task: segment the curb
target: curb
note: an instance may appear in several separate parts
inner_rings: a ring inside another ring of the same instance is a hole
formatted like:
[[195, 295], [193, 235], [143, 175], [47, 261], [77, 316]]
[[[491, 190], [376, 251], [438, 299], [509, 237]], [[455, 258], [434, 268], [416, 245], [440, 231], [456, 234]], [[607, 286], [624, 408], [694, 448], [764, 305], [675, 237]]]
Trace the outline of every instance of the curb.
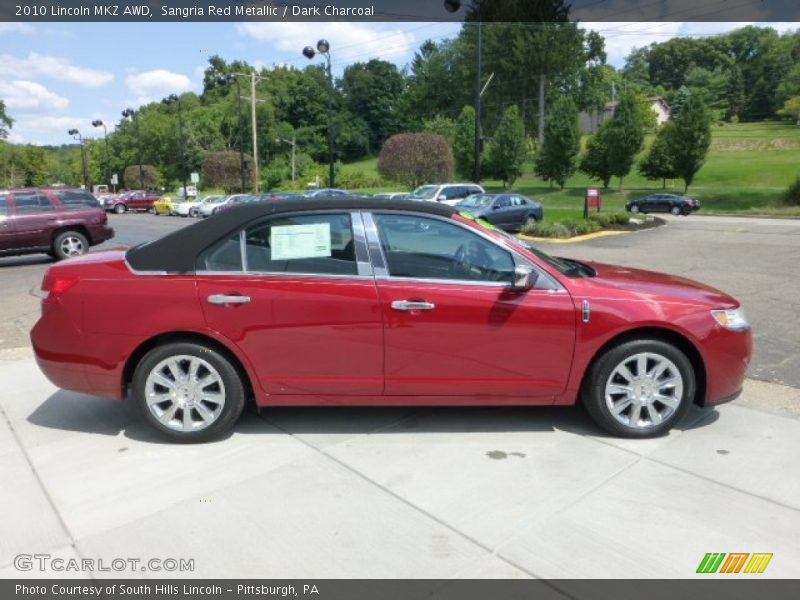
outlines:
[[567, 238], [549, 238], [528, 236], [523, 234], [519, 234], [518, 237], [524, 240], [529, 241], [552, 243], [573, 243], [585, 241], [598, 238], [625, 234], [636, 233], [636, 231], [611, 230], [609, 231], [603, 231]]

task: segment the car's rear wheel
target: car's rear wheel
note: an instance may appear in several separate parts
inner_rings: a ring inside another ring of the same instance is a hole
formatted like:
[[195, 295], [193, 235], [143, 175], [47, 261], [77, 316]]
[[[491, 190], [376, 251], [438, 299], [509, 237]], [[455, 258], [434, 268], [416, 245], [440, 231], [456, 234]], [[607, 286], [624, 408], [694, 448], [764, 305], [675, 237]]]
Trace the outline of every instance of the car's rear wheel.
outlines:
[[114, 212], [117, 214], [122, 214], [126, 212], [127, 208], [125, 204], [120, 203], [114, 206]]
[[199, 214], [198, 209], [194, 208], [191, 208], [189, 211], [188, 216], [193, 218], [198, 216]]
[[677, 216], [681, 215], [682, 211], [680, 207], [678, 206], [673, 206], [670, 211], [672, 215]]
[[86, 237], [82, 233], [74, 231], [65, 231], [58, 234], [53, 241], [52, 252], [56, 258], [61, 259], [77, 256], [84, 254], [89, 250], [89, 243]]
[[633, 204], [630, 208], [630, 212], [634, 213], [638, 213], [640, 212], [640, 208], [637, 204]]
[[671, 344], [655, 339], [632, 340], [614, 347], [605, 352], [591, 367], [582, 390], [582, 401], [595, 422], [608, 432], [621, 437], [638, 438], [654, 437], [667, 431], [682, 418], [692, 403], [695, 392], [695, 380], [694, 369], [685, 354]]
[[147, 353], [137, 366], [132, 381], [132, 396], [146, 420], [163, 435], [175, 441], [190, 443], [208, 441], [218, 437], [228, 431], [239, 417], [244, 407], [245, 395], [244, 387], [238, 372], [230, 360], [216, 350], [193, 342], [178, 342], [159, 346]]

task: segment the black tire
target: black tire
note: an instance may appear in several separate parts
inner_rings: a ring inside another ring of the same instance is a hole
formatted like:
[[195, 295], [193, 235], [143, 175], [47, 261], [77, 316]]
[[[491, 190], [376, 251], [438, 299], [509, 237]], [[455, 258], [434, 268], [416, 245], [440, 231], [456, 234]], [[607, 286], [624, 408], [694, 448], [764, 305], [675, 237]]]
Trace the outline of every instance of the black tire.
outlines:
[[524, 225], [532, 225], [537, 223], [539, 219], [538, 220], [535, 214], [530, 214], [528, 215], [527, 215], [523, 224]]
[[[582, 403], [594, 421], [607, 432], [615, 436], [629, 438], [645, 438], [656, 437], [665, 433], [687, 413], [694, 399], [696, 387], [695, 373], [691, 363], [683, 352], [671, 344], [655, 339], [642, 339], [629, 341], [610, 348], [593, 363], [585, 377], [581, 393]], [[671, 414], [656, 425], [633, 427], [622, 423], [613, 416], [605, 398], [605, 388], [613, 372], [626, 359], [641, 353], [651, 353], [669, 359], [677, 369], [682, 379], [683, 389], [678, 405]]]
[[631, 213], [639, 213], [640, 211], [640, 207], [636, 204], [632, 204], [629, 209]]
[[678, 206], [674, 206], [670, 209], [670, 213], [675, 216], [679, 216], [683, 212], [681, 208]]
[[[131, 388], [131, 398], [135, 403], [146, 421], [157, 431], [170, 440], [182, 443], [202, 443], [218, 438], [228, 432], [241, 415], [245, 402], [245, 387], [238, 371], [228, 358], [213, 348], [192, 342], [175, 342], [165, 344], [152, 349], [141, 359], [134, 372]], [[196, 431], [182, 431], [171, 428], [159, 421], [148, 406], [146, 399], [147, 378], [160, 363], [173, 356], [185, 356], [196, 357], [210, 364], [219, 374], [224, 385], [224, 405], [216, 420], [204, 428]]]
[[68, 231], [63, 231], [54, 238], [51, 252], [54, 257], [59, 260], [82, 255], [89, 251], [89, 243], [85, 235], [79, 232], [70, 230]]
[[122, 214], [126, 212], [128, 207], [124, 204], [120, 203], [115, 205], [113, 211], [117, 214]]
[[199, 214], [198, 209], [193, 207], [194, 208], [189, 209], [189, 211], [188, 216], [191, 217], [195, 218], [199, 216]]

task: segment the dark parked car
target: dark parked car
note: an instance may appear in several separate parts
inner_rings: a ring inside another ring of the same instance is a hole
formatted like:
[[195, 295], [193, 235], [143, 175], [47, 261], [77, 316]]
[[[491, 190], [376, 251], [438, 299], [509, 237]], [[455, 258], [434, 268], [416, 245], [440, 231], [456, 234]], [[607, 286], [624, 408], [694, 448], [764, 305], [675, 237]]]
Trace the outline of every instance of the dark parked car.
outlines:
[[543, 218], [543, 210], [541, 202], [518, 194], [505, 193], [503, 194], [476, 194], [468, 197], [457, 205], [455, 209], [472, 213], [475, 217], [482, 218], [503, 229], [510, 230], [519, 230], [523, 225], [536, 223]]
[[107, 224], [107, 216], [97, 199], [87, 191], [79, 189], [36, 189], [0, 190], [0, 256], [36, 253], [46, 253], [59, 259], [84, 254], [92, 246], [112, 238], [115, 232]]
[[162, 194], [156, 191], [132, 190], [113, 196], [105, 197], [104, 206], [105, 210], [121, 214], [129, 211], [140, 210], [152, 212], [154, 203], [160, 198]]
[[[38, 365], [57, 387], [134, 403], [154, 428], [178, 441], [204, 441], [221, 435], [232, 427], [250, 398], [259, 406], [572, 405], [580, 400], [595, 420], [613, 435], [645, 438], [662, 434], [679, 422], [694, 403], [708, 407], [734, 398], [741, 391], [752, 348], [752, 333], [736, 298], [682, 277], [598, 263], [552, 257], [502, 231], [442, 203], [325, 197], [245, 204], [126, 251], [118, 248], [51, 266], [42, 282], [42, 315], [30, 334]], [[91, 315], [91, 326], [83, 327], [75, 315]]]
[[652, 194], [640, 199], [629, 201], [626, 205], [626, 210], [633, 213], [668, 212], [674, 215], [687, 215], [700, 208], [700, 203], [695, 199], [685, 196], [661, 193], [659, 194]]

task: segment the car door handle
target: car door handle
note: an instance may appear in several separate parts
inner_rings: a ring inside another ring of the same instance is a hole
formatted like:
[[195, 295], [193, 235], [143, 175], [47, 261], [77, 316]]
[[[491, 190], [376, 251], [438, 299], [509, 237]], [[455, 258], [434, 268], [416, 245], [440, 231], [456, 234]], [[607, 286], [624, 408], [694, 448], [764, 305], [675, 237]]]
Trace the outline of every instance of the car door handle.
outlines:
[[432, 310], [435, 308], [435, 304], [425, 301], [397, 300], [391, 302], [391, 308], [395, 310], [403, 311], [426, 310]]
[[236, 295], [212, 294], [214, 295], [209, 295], [207, 299], [210, 304], [242, 304], [249, 303], [251, 300], [250, 296]]

